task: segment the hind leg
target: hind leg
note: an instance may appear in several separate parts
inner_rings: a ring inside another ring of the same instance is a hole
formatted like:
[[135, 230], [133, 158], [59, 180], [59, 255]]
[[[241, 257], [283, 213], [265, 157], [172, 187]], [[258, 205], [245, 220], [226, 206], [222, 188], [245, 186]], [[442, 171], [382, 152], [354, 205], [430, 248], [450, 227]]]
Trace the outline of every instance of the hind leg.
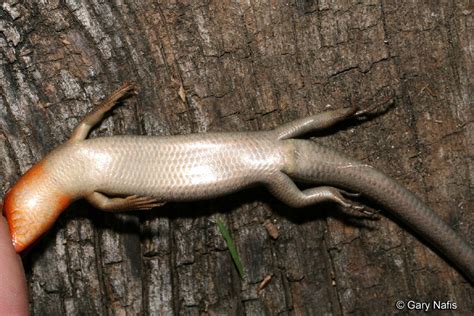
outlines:
[[296, 137], [312, 131], [321, 130], [332, 126], [348, 118], [353, 117], [361, 118], [370, 115], [372, 111], [373, 111], [380, 106], [387, 103], [390, 98], [387, 98], [381, 102], [373, 104], [373, 105], [365, 109], [360, 109], [356, 106], [324, 112], [310, 116], [311, 117], [302, 118], [285, 124], [275, 129], [274, 131], [277, 135], [277, 139], [282, 140]]
[[277, 139], [284, 140], [282, 139], [287, 139], [302, 135], [311, 131], [321, 130], [332, 126], [356, 114], [358, 109], [355, 106], [350, 108], [345, 108], [321, 113], [304, 118], [299, 119], [285, 124], [275, 129], [274, 131], [277, 135]]
[[266, 182], [266, 185], [270, 192], [277, 198], [288, 205], [294, 207], [303, 207], [322, 202], [330, 201], [338, 204], [346, 208], [361, 211], [363, 210], [363, 206], [358, 205], [346, 197], [350, 197], [359, 196], [355, 193], [350, 193], [334, 187], [326, 186], [317, 187], [301, 191], [285, 173], [278, 173], [276, 176]]

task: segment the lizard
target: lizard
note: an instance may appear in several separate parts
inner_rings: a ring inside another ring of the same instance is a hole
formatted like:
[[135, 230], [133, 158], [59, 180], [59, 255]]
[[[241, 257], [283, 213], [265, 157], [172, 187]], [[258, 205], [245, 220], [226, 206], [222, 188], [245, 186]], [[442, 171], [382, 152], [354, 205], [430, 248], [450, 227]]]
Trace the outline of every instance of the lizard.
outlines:
[[[257, 184], [263, 185], [279, 200], [292, 207], [304, 207], [321, 202], [330, 201], [349, 209], [361, 210], [362, 206], [353, 199], [361, 195], [379, 204], [412, 229], [458, 269], [470, 282], [474, 283], [474, 249], [423, 202], [397, 182], [368, 164], [352, 159], [333, 149], [297, 137], [312, 131], [325, 129], [351, 117], [362, 117], [369, 110], [361, 110], [356, 106], [327, 111], [287, 123], [268, 131], [221, 133], [201, 133], [171, 136], [120, 136], [87, 138], [92, 128], [99, 123], [122, 97], [137, 93], [135, 84], [126, 82], [82, 119], [73, 131], [68, 141], [53, 150], [24, 174], [5, 196], [3, 210], [8, 222], [13, 245], [18, 253], [29, 247], [51, 227], [59, 216], [73, 201], [84, 198], [97, 209], [110, 212], [126, 210], [148, 210], [169, 202], [190, 201], [218, 197]], [[316, 186], [301, 190], [294, 181], [309, 183]]]

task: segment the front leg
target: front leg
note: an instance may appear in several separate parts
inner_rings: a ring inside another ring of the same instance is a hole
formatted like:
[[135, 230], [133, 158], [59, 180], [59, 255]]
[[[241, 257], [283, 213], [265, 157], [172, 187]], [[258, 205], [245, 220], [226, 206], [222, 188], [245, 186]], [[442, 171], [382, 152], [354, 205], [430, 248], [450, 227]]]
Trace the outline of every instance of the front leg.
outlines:
[[74, 130], [71, 136], [69, 141], [72, 142], [83, 140], [87, 137], [92, 127], [99, 123], [103, 118], [106, 112], [112, 109], [116, 102], [128, 94], [132, 93], [136, 93], [136, 89], [134, 84], [130, 82], [125, 82], [121, 87], [116, 90], [104, 101], [96, 107], [88, 114], [86, 115]]
[[98, 209], [109, 212], [121, 211], [130, 210], [147, 210], [164, 205], [167, 202], [160, 202], [156, 199], [151, 197], [142, 197], [134, 195], [123, 198], [110, 198], [98, 192], [94, 192], [84, 197], [88, 202]]

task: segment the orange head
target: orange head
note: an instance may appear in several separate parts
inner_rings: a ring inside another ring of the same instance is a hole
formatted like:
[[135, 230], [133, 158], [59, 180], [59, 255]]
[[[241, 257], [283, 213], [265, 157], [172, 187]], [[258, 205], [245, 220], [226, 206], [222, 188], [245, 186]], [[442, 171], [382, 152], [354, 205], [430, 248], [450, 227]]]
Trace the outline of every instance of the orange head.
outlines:
[[72, 200], [71, 198], [63, 193], [61, 194], [57, 184], [44, 168], [44, 163], [40, 162], [27, 171], [11, 189], [5, 196], [3, 208], [3, 212], [7, 219], [13, 244], [17, 252], [21, 252], [28, 247], [46, 232], [53, 224], [62, 211], [68, 207]]

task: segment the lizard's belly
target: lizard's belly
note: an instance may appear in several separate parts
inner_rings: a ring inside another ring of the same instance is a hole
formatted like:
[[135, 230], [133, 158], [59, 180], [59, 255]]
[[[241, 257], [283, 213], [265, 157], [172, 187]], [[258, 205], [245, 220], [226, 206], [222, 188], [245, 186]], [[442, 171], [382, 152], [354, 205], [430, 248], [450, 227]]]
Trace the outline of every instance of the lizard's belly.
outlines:
[[133, 194], [145, 196], [153, 196], [165, 201], [180, 201], [214, 197], [240, 189], [259, 180], [261, 173], [250, 170], [250, 168], [238, 164], [232, 165], [222, 165], [213, 161], [200, 161], [191, 163], [185, 160], [173, 160], [168, 161], [161, 159], [153, 163], [149, 162], [138, 165], [132, 170], [122, 168], [118, 165], [116, 169], [121, 175], [117, 177], [108, 177], [97, 190], [111, 194], [122, 194], [129, 195]]
[[173, 137], [157, 138], [143, 137], [131, 139], [127, 137], [114, 137], [113, 142], [106, 148], [102, 146], [97, 146], [100, 150], [91, 151], [96, 157], [93, 163], [96, 173], [101, 175], [96, 190], [108, 194], [153, 196], [164, 201], [182, 201], [208, 198], [226, 194], [243, 188], [263, 180], [281, 168], [283, 158], [275, 142], [262, 138], [247, 136], [251, 133], [230, 137], [223, 134], [207, 134], [189, 137]]

